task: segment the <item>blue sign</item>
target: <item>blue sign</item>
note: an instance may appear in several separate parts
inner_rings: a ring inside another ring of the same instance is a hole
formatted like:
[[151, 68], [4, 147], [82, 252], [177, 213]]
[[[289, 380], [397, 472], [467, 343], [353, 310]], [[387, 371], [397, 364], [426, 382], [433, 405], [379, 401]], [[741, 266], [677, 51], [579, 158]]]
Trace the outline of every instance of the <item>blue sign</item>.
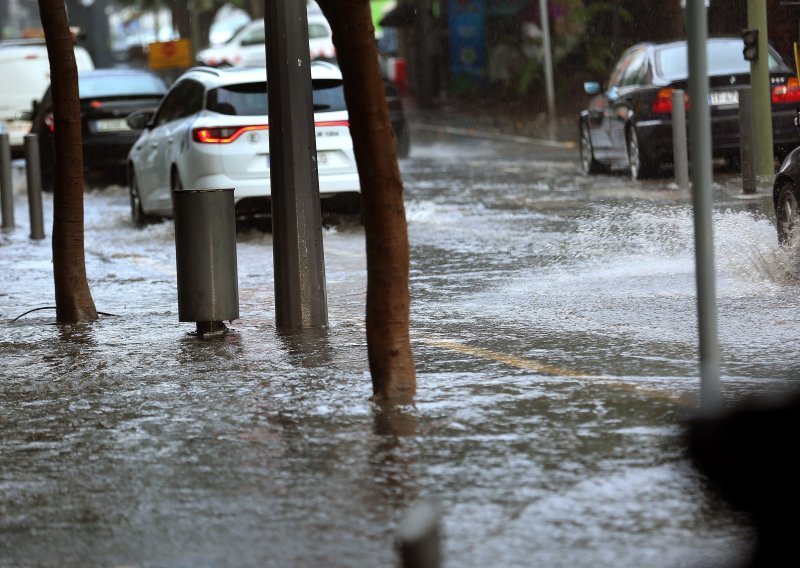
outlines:
[[450, 71], [455, 76], [465, 76], [480, 83], [485, 77], [487, 60], [485, 21], [486, 17], [486, 9], [485, 0], [448, 0], [448, 10], [450, 49]]

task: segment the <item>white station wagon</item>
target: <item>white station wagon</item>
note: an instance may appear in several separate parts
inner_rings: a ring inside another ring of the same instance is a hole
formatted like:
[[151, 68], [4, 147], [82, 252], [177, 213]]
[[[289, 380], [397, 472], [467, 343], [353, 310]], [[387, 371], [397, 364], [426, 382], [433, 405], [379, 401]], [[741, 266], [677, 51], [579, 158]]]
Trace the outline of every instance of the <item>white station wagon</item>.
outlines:
[[[128, 155], [129, 185], [133, 222], [140, 227], [153, 217], [172, 216], [171, 192], [176, 189], [234, 188], [237, 216], [258, 212], [269, 215], [267, 200], [271, 196], [269, 170], [269, 126], [266, 70], [262, 68], [217, 69], [201, 67], [188, 70], [172, 85], [154, 114], [135, 113], [127, 117], [131, 128], [145, 128]], [[311, 67], [320, 195], [324, 199], [340, 196], [346, 199], [358, 195], [360, 189], [339, 68], [326, 62], [312, 62]]]

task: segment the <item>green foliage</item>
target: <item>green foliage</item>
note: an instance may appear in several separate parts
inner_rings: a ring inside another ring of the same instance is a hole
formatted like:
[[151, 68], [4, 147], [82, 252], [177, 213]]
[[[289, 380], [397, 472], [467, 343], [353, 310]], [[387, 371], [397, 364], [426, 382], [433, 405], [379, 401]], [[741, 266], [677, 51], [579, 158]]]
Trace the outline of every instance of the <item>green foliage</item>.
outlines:
[[601, 0], [588, 3], [575, 11], [575, 17], [584, 25], [583, 42], [583, 49], [585, 53], [587, 70], [597, 74], [605, 74], [619, 57], [621, 46], [616, 45], [620, 38], [615, 36], [613, 32], [615, 28], [619, 30], [632, 19], [631, 13], [617, 2]]

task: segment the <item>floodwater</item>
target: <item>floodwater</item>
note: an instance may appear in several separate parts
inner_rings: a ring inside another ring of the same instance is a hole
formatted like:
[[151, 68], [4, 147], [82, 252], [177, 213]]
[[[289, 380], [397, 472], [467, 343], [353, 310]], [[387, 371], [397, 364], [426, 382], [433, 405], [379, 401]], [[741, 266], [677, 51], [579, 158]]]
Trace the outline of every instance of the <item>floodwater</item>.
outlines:
[[[0, 236], [0, 566], [394, 566], [394, 533], [407, 508], [418, 499], [436, 502], [442, 511], [445, 566], [732, 566], [745, 559], [752, 529], [708, 492], [684, 456], [682, 423], [697, 407], [699, 389], [691, 202], [689, 196], [663, 180], [640, 184], [614, 175], [581, 177], [575, 152], [419, 133], [410, 159], [403, 162], [411, 247], [412, 331], [419, 387], [415, 405], [383, 409], [371, 403], [364, 328], [365, 270], [363, 231], [347, 224], [324, 230], [330, 325], [325, 331], [285, 334], [275, 331], [271, 235], [249, 229], [238, 235], [240, 315], [225, 339], [201, 341], [190, 335], [194, 325], [178, 322], [172, 222], [136, 230], [131, 226], [124, 187], [86, 193], [87, 269], [96, 306], [107, 315], [91, 325], [54, 325], [54, 310], [24, 311], [53, 305], [50, 241], [29, 241], [24, 195], [16, 196], [17, 230]], [[755, 394], [790, 391], [799, 366], [800, 290], [793, 252], [778, 248], [769, 198], [739, 199], [736, 177], [720, 172], [715, 187], [715, 235], [723, 394], [726, 406]], [[49, 234], [51, 201], [44, 197]]]

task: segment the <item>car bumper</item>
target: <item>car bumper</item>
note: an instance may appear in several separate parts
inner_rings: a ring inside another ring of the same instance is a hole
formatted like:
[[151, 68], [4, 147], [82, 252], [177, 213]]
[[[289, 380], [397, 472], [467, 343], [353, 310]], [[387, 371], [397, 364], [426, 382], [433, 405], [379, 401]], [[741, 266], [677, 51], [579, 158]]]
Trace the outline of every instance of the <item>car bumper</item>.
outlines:
[[[643, 154], [660, 163], [672, 163], [672, 123], [670, 119], [657, 119], [638, 122], [636, 126], [640, 147]], [[721, 157], [738, 156], [740, 141], [740, 130], [738, 113], [717, 116], [711, 116], [712, 157]], [[800, 137], [794, 124], [795, 110], [774, 110], [772, 114], [773, 128], [773, 147], [780, 153], [785, 154], [800, 144]]]

